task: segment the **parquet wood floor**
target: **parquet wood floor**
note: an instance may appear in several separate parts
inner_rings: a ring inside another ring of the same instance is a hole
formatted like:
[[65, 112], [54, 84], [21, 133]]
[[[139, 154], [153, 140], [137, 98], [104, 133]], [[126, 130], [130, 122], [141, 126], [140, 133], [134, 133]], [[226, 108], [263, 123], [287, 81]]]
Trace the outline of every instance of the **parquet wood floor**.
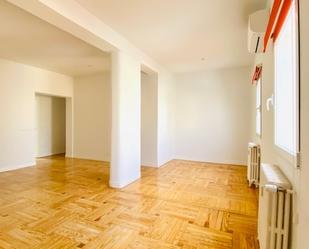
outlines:
[[138, 249], [143, 248], [226, 249], [257, 249], [256, 231], [258, 194], [256, 190], [248, 188], [245, 167], [212, 164], [175, 160], [158, 169], [142, 167], [142, 179], [121, 190], [112, 189], [108, 187], [109, 168], [107, 163], [76, 159], [66, 159], [60, 156], [37, 159], [37, 166], [8, 172], [0, 173], [0, 248], [27, 248], [40, 249], [49, 248], [53, 249], [64, 248], [130, 248]]

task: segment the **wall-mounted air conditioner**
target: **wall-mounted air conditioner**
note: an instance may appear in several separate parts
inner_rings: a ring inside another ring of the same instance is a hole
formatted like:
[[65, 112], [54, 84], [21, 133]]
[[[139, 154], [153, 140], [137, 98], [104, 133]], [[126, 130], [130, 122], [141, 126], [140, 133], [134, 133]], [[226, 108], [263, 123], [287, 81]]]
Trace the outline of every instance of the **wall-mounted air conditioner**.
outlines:
[[249, 16], [248, 27], [248, 49], [250, 53], [259, 53], [263, 52], [263, 43], [264, 37], [268, 22], [269, 17], [269, 13], [267, 9], [262, 9], [264, 10], [260, 10], [253, 13]]

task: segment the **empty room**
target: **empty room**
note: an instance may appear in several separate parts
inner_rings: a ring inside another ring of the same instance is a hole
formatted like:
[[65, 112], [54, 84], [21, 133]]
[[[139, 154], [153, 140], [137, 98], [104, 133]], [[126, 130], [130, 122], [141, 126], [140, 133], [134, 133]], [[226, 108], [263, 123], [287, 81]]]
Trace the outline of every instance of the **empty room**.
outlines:
[[116, 248], [220, 249], [308, 249], [309, 219], [309, 101], [309, 29], [309, 2], [305, 0], [165, 0], [0, 0], [0, 249]]

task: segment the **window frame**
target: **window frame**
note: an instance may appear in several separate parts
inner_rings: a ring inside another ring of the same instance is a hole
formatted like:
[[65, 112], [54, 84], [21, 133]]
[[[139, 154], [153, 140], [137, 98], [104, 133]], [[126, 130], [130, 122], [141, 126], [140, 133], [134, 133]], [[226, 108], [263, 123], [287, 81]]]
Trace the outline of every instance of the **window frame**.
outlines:
[[[296, 157], [300, 150], [300, 77], [299, 79], [300, 73], [300, 62], [299, 64], [300, 57], [299, 44], [300, 40], [299, 27], [299, 7], [297, 1], [293, 1], [290, 11], [294, 11], [288, 14], [289, 15], [293, 14], [293, 34], [294, 32], [293, 40], [294, 38], [293, 45], [293, 54], [295, 66], [294, 68], [293, 77], [295, 81], [294, 90], [295, 92], [293, 101], [295, 106], [294, 121], [295, 128], [294, 132], [295, 132], [294, 146], [293, 151], [278, 144], [276, 136], [276, 108], [277, 90], [278, 84], [276, 80], [277, 76], [276, 69], [277, 62], [276, 53], [276, 44], [274, 44], [274, 88], [274, 108], [274, 142], [275, 148], [279, 153], [282, 157], [286, 158], [290, 161], [294, 162]], [[286, 21], [283, 25], [282, 30], [285, 29]], [[278, 41], [282, 34], [282, 32], [278, 35]], [[286, 22], [289, 19], [287, 16]]]

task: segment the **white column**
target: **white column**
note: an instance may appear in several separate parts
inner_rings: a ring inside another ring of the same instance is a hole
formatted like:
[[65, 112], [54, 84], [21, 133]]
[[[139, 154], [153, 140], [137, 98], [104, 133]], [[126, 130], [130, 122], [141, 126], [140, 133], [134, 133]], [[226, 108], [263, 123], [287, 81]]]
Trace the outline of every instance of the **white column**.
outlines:
[[112, 53], [112, 116], [111, 155], [110, 186], [116, 188], [121, 188], [140, 178], [140, 173], [141, 157], [140, 153], [141, 149], [141, 100], [140, 63], [134, 58], [133, 58], [121, 51], [117, 51]]

